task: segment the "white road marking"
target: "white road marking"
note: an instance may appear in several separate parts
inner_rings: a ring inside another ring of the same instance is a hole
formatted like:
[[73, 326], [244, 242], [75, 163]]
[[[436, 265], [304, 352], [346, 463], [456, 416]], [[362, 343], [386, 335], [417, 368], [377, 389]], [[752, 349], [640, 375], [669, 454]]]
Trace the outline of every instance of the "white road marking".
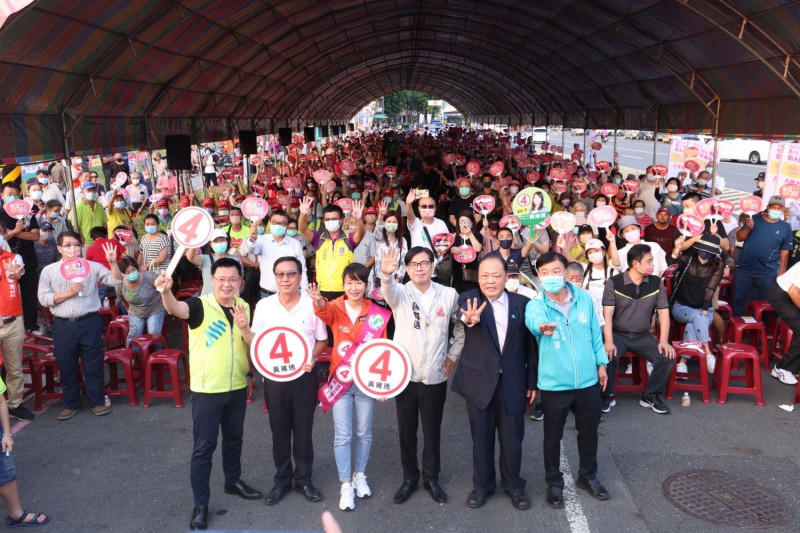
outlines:
[[589, 533], [590, 531], [587, 519], [584, 513], [580, 502], [576, 493], [573, 476], [566, 456], [566, 452], [562, 441], [561, 445], [560, 468], [564, 476], [564, 491], [565, 509], [571, 533]]

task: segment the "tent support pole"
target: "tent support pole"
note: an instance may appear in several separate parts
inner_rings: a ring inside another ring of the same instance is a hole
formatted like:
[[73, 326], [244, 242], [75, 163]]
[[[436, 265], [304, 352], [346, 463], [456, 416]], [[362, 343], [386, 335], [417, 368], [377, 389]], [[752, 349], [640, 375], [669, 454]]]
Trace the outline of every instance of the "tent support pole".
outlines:
[[[73, 224], [76, 232], [82, 235], [78, 219], [77, 203], [74, 188], [72, 184], [71, 167], [67, 167], [68, 174], [66, 178], [68, 190], [67, 193], [70, 195], [75, 216], [73, 217]], [[66, 123], [66, 113], [62, 111], [61, 115], [62, 131], [63, 139], [64, 157], [67, 161], [71, 161], [68, 137], [68, 131]]]
[[719, 121], [720, 114], [721, 100], [717, 98], [716, 106], [714, 116], [712, 133], [714, 140], [713, 159], [712, 164], [711, 191], [711, 197], [715, 197], [716, 186], [718, 151]]
[[657, 149], [657, 140], [658, 126], [659, 110], [659, 106], [660, 105], [656, 104], [655, 113], [654, 129], [653, 142], [653, 148], [652, 165], [656, 165]]

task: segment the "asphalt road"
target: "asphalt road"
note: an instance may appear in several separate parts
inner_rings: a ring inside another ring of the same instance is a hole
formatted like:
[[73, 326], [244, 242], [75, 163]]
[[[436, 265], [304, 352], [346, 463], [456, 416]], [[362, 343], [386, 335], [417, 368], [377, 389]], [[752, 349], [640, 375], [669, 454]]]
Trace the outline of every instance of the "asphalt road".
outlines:
[[[722, 160], [717, 174], [725, 178], [725, 187], [749, 193], [756, 189], [754, 179], [758, 173], [764, 171], [766, 167], [766, 163], [754, 164]], [[620, 138], [617, 142], [617, 151], [620, 157], [620, 165], [638, 170], [642, 173], [647, 166], [654, 164], [653, 155], [653, 141], [629, 140]], [[565, 134], [562, 142], [562, 132], [552, 131], [549, 134], [550, 142], [564, 146], [565, 153], [571, 153], [573, 143], [579, 143], [582, 150], [584, 145], [584, 137]], [[655, 164], [664, 164], [668, 163], [669, 149], [669, 143], [655, 142], [656, 153]], [[599, 154], [598, 160], [604, 160], [613, 161], [614, 137], [609, 137]]]
[[[668, 402], [673, 413], [666, 417], [639, 406], [636, 393], [620, 393], [617, 406], [601, 422], [599, 446], [599, 478], [611, 493], [610, 501], [596, 501], [583, 492], [567, 491], [568, 509], [557, 511], [546, 506], [542, 448], [542, 423], [527, 420], [522, 469], [533, 508], [518, 512], [500, 490], [479, 510], [468, 509], [465, 502], [472, 487], [471, 441], [464, 399], [448, 391], [442, 434], [442, 467], [440, 481], [450, 498], [446, 505], [437, 505], [421, 487], [405, 505], [394, 505], [392, 496], [402, 481], [394, 401], [376, 407], [373, 446], [367, 474], [373, 493], [371, 500], [357, 500], [355, 512], [338, 511], [338, 482], [332, 447], [333, 431], [331, 416], [318, 409], [314, 416], [315, 448], [314, 481], [326, 499], [314, 505], [293, 492], [274, 508], [224, 494], [219, 449], [214, 458], [210, 512], [212, 530], [319, 530], [322, 510], [331, 510], [346, 532], [499, 532], [536, 531], [580, 533], [593, 532], [622, 532], [725, 531], [729, 529], [693, 517], [675, 508], [662, 493], [662, 483], [671, 475], [691, 469], [711, 468], [753, 478], [781, 494], [792, 510], [800, 506], [800, 475], [797, 451], [798, 414], [779, 410], [778, 404], [791, 402], [794, 390], [763, 373], [766, 407], [756, 407], [751, 396], [730, 396], [727, 404], [703, 404], [698, 393], [693, 393], [691, 406], [682, 408], [680, 393]], [[115, 532], [186, 531], [193, 503], [188, 474], [192, 443], [191, 408], [186, 395], [187, 408], [175, 409], [171, 400], [157, 398], [149, 409], [129, 406], [126, 399], [114, 397], [111, 415], [97, 419], [87, 408], [66, 423], [55, 419], [63, 404], [58, 400], [26, 426], [15, 424], [16, 444], [14, 451], [23, 508], [49, 513], [52, 522], [41, 531], [62, 532]], [[271, 437], [261, 389], [247, 408], [242, 479], [265, 493], [272, 487]], [[574, 421], [567, 421], [563, 443], [566, 477], [577, 476], [578, 466]], [[787, 523], [770, 531], [800, 531], [800, 515], [796, 513]]]

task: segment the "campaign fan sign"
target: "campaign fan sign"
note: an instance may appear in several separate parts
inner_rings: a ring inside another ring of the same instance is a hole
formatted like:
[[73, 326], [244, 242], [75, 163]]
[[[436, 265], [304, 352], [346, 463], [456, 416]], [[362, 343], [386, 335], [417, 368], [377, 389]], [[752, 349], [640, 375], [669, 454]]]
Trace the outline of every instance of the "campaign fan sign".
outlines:
[[513, 215], [507, 215], [502, 217], [500, 221], [500, 227], [507, 227], [514, 232], [518, 231], [522, 225], [520, 221]]
[[698, 236], [702, 234], [704, 229], [704, 221], [699, 216], [683, 213], [677, 218], [677, 228], [686, 238]]
[[612, 206], [607, 205], [605, 206], [600, 206], [596, 207], [590, 211], [587, 218], [588, 218], [589, 223], [596, 227], [609, 227], [615, 223], [618, 215], [616, 209]]
[[735, 209], [734, 203], [716, 198], [707, 198], [697, 203], [695, 207], [695, 214], [705, 219], [722, 219], [728, 217]]
[[679, 175], [679, 173], [688, 171], [693, 172], [704, 170], [710, 163], [714, 163], [714, 168], [718, 168], [719, 158], [714, 162], [713, 143], [708, 143], [698, 140], [690, 140], [676, 137], [671, 140], [667, 174], [674, 177]]
[[752, 195], [742, 197], [739, 202], [740, 209], [742, 212], [752, 216], [762, 211], [762, 198]]
[[496, 203], [494, 197], [490, 195], [480, 195], [474, 199], [472, 204], [475, 211], [485, 216], [486, 215], [494, 210]]
[[554, 213], [550, 217], [550, 226], [558, 233], [563, 235], [572, 231], [576, 224], [576, 216], [568, 211], [559, 211]]
[[541, 189], [536, 187], [528, 187], [520, 191], [514, 198], [512, 203], [513, 213], [521, 223], [530, 226], [536, 226], [543, 222], [548, 216], [552, 207], [552, 202], [550, 196]]
[[453, 255], [455, 261], [464, 264], [471, 263], [477, 258], [477, 254], [474, 248], [467, 246], [463, 246], [454, 250], [458, 252]]

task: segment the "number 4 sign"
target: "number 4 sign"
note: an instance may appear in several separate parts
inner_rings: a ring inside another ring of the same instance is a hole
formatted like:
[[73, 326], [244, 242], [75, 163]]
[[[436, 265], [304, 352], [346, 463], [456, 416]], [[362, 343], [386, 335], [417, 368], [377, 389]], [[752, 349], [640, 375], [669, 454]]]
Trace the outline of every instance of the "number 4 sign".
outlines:
[[360, 346], [356, 352], [353, 359], [354, 379], [357, 386], [366, 395], [373, 398], [391, 398], [396, 396], [405, 389], [409, 382], [411, 371], [411, 360], [404, 348], [394, 341], [383, 339], [375, 339]]
[[311, 349], [305, 337], [292, 328], [281, 326], [276, 326], [267, 329], [260, 333], [253, 339], [251, 353], [254, 366], [263, 376], [273, 381], [284, 382], [296, 379], [303, 373], [302, 366], [311, 359]]
[[180, 209], [174, 216], [172, 226], [172, 236], [179, 245], [166, 269], [166, 275], [170, 277], [188, 248], [198, 248], [209, 242], [214, 228], [214, 221], [210, 214], [200, 207], [191, 206]]

